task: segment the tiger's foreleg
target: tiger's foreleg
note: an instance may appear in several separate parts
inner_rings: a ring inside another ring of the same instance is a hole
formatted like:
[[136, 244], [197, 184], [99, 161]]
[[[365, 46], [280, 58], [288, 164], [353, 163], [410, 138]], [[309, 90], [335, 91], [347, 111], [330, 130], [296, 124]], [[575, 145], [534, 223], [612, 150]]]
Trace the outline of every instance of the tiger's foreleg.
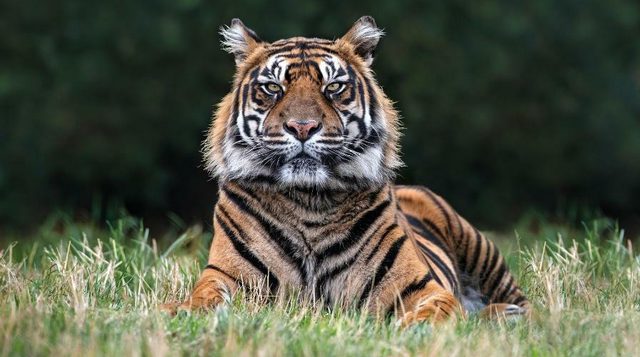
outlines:
[[173, 303], [161, 305], [160, 309], [174, 315], [181, 310], [185, 310], [189, 311], [196, 310], [207, 310], [212, 309], [225, 302], [230, 301], [237, 288], [237, 284], [235, 280], [221, 269], [213, 265], [208, 265], [202, 273], [191, 294], [183, 303]]
[[449, 320], [454, 321], [459, 317], [465, 318], [464, 311], [460, 303], [456, 297], [450, 291], [446, 290], [434, 281], [429, 281], [422, 290], [417, 292], [403, 302], [404, 308], [404, 312], [398, 321], [403, 327], [420, 322], [428, 322], [433, 324], [437, 324]]

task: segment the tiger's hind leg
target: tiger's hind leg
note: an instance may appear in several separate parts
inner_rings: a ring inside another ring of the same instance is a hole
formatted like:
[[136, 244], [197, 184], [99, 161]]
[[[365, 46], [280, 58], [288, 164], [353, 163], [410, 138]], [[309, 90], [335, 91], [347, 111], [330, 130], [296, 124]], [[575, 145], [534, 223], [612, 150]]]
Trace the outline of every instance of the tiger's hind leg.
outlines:
[[480, 289], [477, 284], [472, 284], [466, 276], [461, 279], [461, 283], [463, 287], [461, 294], [462, 303], [466, 311], [472, 314], [476, 314], [480, 317], [486, 319], [501, 319], [528, 315], [530, 311], [527, 304], [520, 306], [511, 303], [497, 302], [489, 302], [485, 296], [480, 291]]
[[419, 234], [440, 242], [449, 248], [448, 254], [454, 259], [459, 275], [464, 277], [461, 281], [461, 298], [466, 310], [470, 312], [479, 312], [481, 316], [492, 318], [502, 316], [529, 315], [531, 305], [515, 281], [506, 264], [504, 258], [494, 243], [488, 239], [453, 210], [447, 202], [426, 188], [420, 187], [400, 186], [395, 189], [401, 209]]
[[479, 312], [479, 316], [485, 319], [496, 320], [514, 317], [525, 316], [529, 314], [530, 310], [519, 306], [514, 304], [500, 303], [493, 303], [488, 305]]
[[459, 269], [470, 277], [469, 285], [463, 289], [467, 291], [475, 288], [482, 295], [486, 305], [479, 312], [479, 316], [486, 318], [498, 318], [518, 316], [528, 316], [530, 309], [529, 301], [516, 283], [515, 279], [509, 270], [503, 257], [495, 244], [467, 223], [463, 218], [459, 218], [462, 229], [456, 251]]

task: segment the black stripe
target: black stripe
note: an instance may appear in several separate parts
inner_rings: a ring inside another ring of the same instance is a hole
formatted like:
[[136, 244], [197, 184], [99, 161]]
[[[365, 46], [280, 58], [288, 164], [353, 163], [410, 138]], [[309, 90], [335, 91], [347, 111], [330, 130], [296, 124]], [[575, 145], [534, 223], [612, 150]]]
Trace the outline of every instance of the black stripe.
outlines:
[[394, 263], [404, 242], [405, 242], [408, 236], [404, 235], [403, 236], [393, 243], [393, 244], [390, 248], [378, 267], [375, 274], [373, 278], [368, 281], [365, 285], [364, 290], [361, 295], [359, 301], [358, 306], [362, 306], [364, 302], [368, 299], [370, 294], [377, 286], [382, 280]]
[[421, 222], [425, 225], [435, 234], [441, 239], [446, 242], [446, 237], [445, 235], [435, 223], [425, 217], [421, 219]]
[[423, 252], [431, 262], [435, 264], [438, 268], [445, 276], [451, 286], [454, 290], [454, 294], [457, 295], [458, 291], [458, 282], [454, 274], [446, 264], [442, 260], [438, 255], [418, 240], [416, 241]]
[[[316, 296], [320, 296], [328, 280], [332, 279], [344, 271], [354, 263], [358, 258], [362, 252], [362, 249], [359, 249], [353, 256], [338, 266], [333, 269], [329, 270], [319, 277], [316, 286]], [[369, 262], [379, 249], [381, 244], [392, 230], [398, 226], [394, 223], [389, 226], [381, 236], [376, 245], [369, 254], [366, 259], [366, 264], [370, 263]], [[374, 230], [377, 230], [381, 227], [378, 227]]]
[[484, 240], [485, 245], [486, 243], [485, 255], [480, 258], [480, 259], [482, 263], [479, 267], [478, 274], [477, 274], [479, 281], [482, 287], [484, 284], [484, 279], [481, 279], [484, 275], [490, 260], [492, 257], [492, 252], [490, 243], [488, 240]]
[[322, 221], [316, 221], [318, 222], [304, 220], [302, 223], [306, 228], [312, 229], [326, 226], [327, 224], [328, 223], [321, 220]]
[[350, 248], [362, 238], [364, 234], [371, 226], [382, 214], [389, 205], [391, 201], [385, 200], [377, 206], [363, 214], [359, 220], [354, 224], [346, 238], [334, 243], [319, 253], [321, 259], [338, 254]]
[[337, 139], [339, 140], [333, 139], [319, 139], [321, 140], [316, 140], [317, 145], [318, 144], [337, 145], [342, 145], [343, 141], [342, 139]]
[[398, 297], [397, 295], [394, 305], [390, 306], [386, 312], [386, 316], [389, 317], [396, 311], [397, 307], [402, 304], [407, 297], [423, 289], [429, 281], [433, 280], [433, 276], [431, 272], [427, 272], [420, 280], [415, 280], [410, 284], [404, 288]]
[[[308, 71], [311, 72], [310, 69], [311, 68], [315, 69], [316, 73], [320, 79], [321, 80], [323, 79], [323, 75], [318, 63], [314, 61], [306, 61], [304, 62]], [[322, 83], [321, 81], [318, 83]]]
[[393, 229], [397, 228], [397, 224], [393, 223], [387, 228], [372, 250], [369, 254], [366, 259], [366, 263], [369, 263], [370, 261], [373, 257], [378, 252], [382, 242], [383, 242], [386, 237]]
[[247, 243], [251, 241], [251, 239], [247, 237], [244, 231], [231, 217], [223, 205], [219, 205], [218, 208], [224, 217], [224, 219], [228, 221], [228, 224], [232, 226], [230, 227], [232, 228], [240, 234], [240, 237], [243, 242], [247, 242]]
[[335, 42], [331, 40], [317, 39], [305, 39], [303, 40], [297, 39], [293, 41], [291, 40], [280, 40], [269, 45], [269, 49], [278, 49], [286, 46], [290, 46], [297, 45], [301, 43], [304, 43], [318, 45], [331, 45]]
[[[466, 249], [468, 244], [468, 240], [466, 236], [466, 232], [463, 226], [460, 215], [456, 214], [454, 216], [459, 230], [459, 234], [451, 237], [451, 243], [454, 248], [454, 252], [456, 257], [456, 263], [458, 267], [459, 271], [466, 271], [467, 266], [466, 257]], [[464, 254], [458, 254], [461, 250]]]
[[326, 272], [318, 278], [315, 288], [316, 297], [321, 297], [327, 282], [346, 270], [348, 268], [356, 261], [358, 256], [359, 256], [359, 252], [358, 252], [344, 262], [338, 266]]
[[433, 280], [433, 276], [431, 272], [427, 272], [423, 278], [418, 281], [415, 281], [410, 284], [401, 292], [400, 297], [403, 300], [407, 297], [418, 291], [423, 289], [429, 281]]
[[468, 273], [472, 273], [477, 265], [479, 261], [480, 253], [482, 245], [483, 240], [478, 230], [476, 228], [475, 233], [475, 241], [476, 243], [474, 247], [475, 247], [474, 253], [471, 262], [471, 264], [467, 266], [470, 269], [465, 272]]
[[[319, 59], [321, 60], [325, 60], [330, 56], [329, 54], [320, 52], [320, 53], [298, 52], [300, 53], [295, 53], [277, 54], [278, 58], [295, 59], [299, 59], [306, 62], [309, 60], [315, 60]], [[291, 64], [295, 64], [297, 63], [293, 63]]]
[[435, 272], [433, 268], [429, 262], [429, 261], [425, 259], [425, 263], [430, 271], [433, 272], [434, 272], [433, 277], [436, 282], [442, 287], [444, 287], [444, 285], [439, 277]]
[[521, 295], [518, 297], [512, 302], [510, 303], [520, 306], [520, 304], [528, 300], [526, 299], [527, 298], [522, 295]]
[[447, 223], [447, 230], [449, 234], [452, 234], [452, 226], [451, 219], [448, 212], [447, 211], [443, 205], [442, 205], [431, 191], [423, 187], [419, 187], [419, 188], [422, 192], [426, 193], [433, 202], [442, 213], [444, 216]]
[[404, 214], [410, 224], [417, 229], [419, 234], [442, 250], [444, 252], [449, 254], [450, 250], [446, 243], [434, 235], [422, 221], [416, 217], [408, 214]]
[[460, 271], [465, 272], [467, 271], [467, 251], [469, 244], [469, 239], [465, 230], [461, 227], [461, 237], [459, 237], [461, 241], [456, 246], [456, 254], [458, 261], [458, 266]]
[[[359, 248], [351, 257], [332, 269], [327, 270], [324, 274], [320, 275], [317, 280], [316, 289], [317, 296], [321, 296], [318, 294], [323, 290], [325, 286], [327, 281], [333, 278], [341, 273], [351, 266], [359, 257], [363, 250]], [[379, 241], [374, 250], [378, 249], [382, 241], [386, 236], [396, 225], [392, 223], [382, 235], [381, 239]], [[375, 228], [376, 232], [381, 227], [379, 226]], [[376, 252], [371, 252], [374, 254]]]
[[347, 72], [345, 72], [343, 68], [340, 68], [340, 71], [343, 73], [338, 75], [348, 74], [348, 78], [350, 79], [346, 82], [351, 84], [350, 88], [349, 89], [349, 97], [342, 99], [342, 104], [346, 106], [349, 103], [353, 102], [355, 99], [356, 92], [357, 76], [354, 71], [352, 67], [353, 66], [348, 65], [347, 68]]
[[484, 288], [486, 281], [489, 277], [491, 272], [495, 269], [497, 262], [498, 262], [499, 252], [495, 246], [489, 241], [487, 241], [488, 246], [490, 249], [490, 253], [492, 253], [490, 263], [487, 258], [484, 261], [480, 276], [480, 282]]
[[[498, 269], [498, 270], [495, 275], [495, 279], [493, 279], [493, 281], [489, 289], [486, 289], [486, 295], [491, 298], [492, 297], [496, 296], [497, 291], [496, 290], [504, 277], [507, 271], [506, 266], [507, 265], [503, 262]], [[490, 278], [490, 276], [487, 277]]]
[[512, 292], [515, 288], [514, 280], [512, 275], [509, 275], [509, 278], [503, 288], [500, 289], [500, 293], [496, 295], [494, 302], [502, 302], [506, 301], [506, 299]]
[[240, 255], [244, 259], [252, 265], [256, 270], [260, 271], [263, 275], [267, 276], [271, 291], [277, 290], [279, 282], [276, 276], [272, 274], [269, 270], [249, 249], [231, 230], [227, 224], [223, 220], [219, 214], [218, 216], [218, 222], [231, 242], [235, 249]]
[[[283, 252], [286, 258], [290, 259], [297, 269], [300, 274], [303, 283], [307, 283], [307, 276], [303, 260], [297, 256], [297, 252], [292, 243], [281, 230], [269, 222], [256, 210], [245, 202], [246, 200], [241, 196], [225, 187], [223, 187], [223, 191], [235, 205], [248, 215], [253, 217], [267, 234], [270, 239], [278, 245]], [[245, 194], [252, 195], [244, 190], [243, 190]]]
[[205, 268], [205, 269], [209, 269], [217, 271], [221, 273], [231, 279], [235, 281], [238, 279], [232, 276], [228, 273], [222, 269], [212, 264], [208, 264]]
[[[364, 81], [367, 88], [369, 102], [368, 111], [371, 119], [371, 123], [374, 124], [377, 120], [377, 114], [379, 105], [375, 93], [373, 86], [370, 79], [365, 76], [363, 76]], [[377, 134], [377, 132], [375, 131], [372, 133]]]
[[241, 95], [242, 100], [241, 101], [241, 110], [240, 110], [244, 118], [246, 103], [247, 105], [247, 101], [249, 86], [249, 84], [242, 84], [241, 91], [242, 94]]
[[273, 55], [291, 51], [298, 49], [303, 50], [318, 50], [333, 54], [339, 54], [331, 48], [317, 44], [309, 44], [301, 42], [289, 46], [285, 46], [278, 48], [273, 49], [267, 51], [268, 57]]

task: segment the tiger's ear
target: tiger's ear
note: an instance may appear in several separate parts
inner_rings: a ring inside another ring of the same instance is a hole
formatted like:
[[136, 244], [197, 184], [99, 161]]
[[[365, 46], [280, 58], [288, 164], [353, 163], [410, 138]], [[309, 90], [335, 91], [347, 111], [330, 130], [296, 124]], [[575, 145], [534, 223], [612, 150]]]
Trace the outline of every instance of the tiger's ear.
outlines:
[[244, 25], [240, 19], [234, 18], [229, 26], [225, 26], [221, 27], [220, 32], [223, 38], [221, 43], [224, 50], [234, 55], [236, 64], [237, 65], [241, 64], [247, 57], [262, 41], [256, 34], [255, 32]]
[[384, 34], [383, 30], [378, 28], [372, 16], [364, 16], [357, 20], [351, 28], [340, 40], [350, 43], [354, 47], [356, 54], [363, 58], [367, 66], [372, 64], [375, 49], [379, 41]]

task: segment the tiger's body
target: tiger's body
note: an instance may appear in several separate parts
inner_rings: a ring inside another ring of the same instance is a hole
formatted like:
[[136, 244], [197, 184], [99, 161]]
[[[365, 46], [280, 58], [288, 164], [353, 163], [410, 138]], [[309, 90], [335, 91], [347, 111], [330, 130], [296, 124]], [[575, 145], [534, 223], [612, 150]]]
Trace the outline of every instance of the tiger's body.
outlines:
[[421, 321], [436, 321], [473, 311], [489, 316], [527, 314], [530, 304], [516, 284], [496, 246], [461, 217], [441, 198], [424, 187], [393, 186], [393, 172], [400, 162], [397, 156], [398, 115], [370, 72], [373, 49], [382, 34], [370, 17], [359, 20], [346, 35], [336, 41], [296, 38], [266, 44], [236, 19], [223, 33], [227, 49], [235, 55], [238, 68], [234, 89], [221, 103], [205, 145], [205, 154], [210, 168], [219, 177], [220, 193], [214, 212], [214, 235], [208, 263], [187, 302], [167, 306], [169, 310], [213, 307], [221, 303], [244, 284], [266, 284], [273, 293], [283, 287], [293, 287], [306, 297], [333, 305], [364, 308], [378, 315], [395, 314], [403, 324]]

